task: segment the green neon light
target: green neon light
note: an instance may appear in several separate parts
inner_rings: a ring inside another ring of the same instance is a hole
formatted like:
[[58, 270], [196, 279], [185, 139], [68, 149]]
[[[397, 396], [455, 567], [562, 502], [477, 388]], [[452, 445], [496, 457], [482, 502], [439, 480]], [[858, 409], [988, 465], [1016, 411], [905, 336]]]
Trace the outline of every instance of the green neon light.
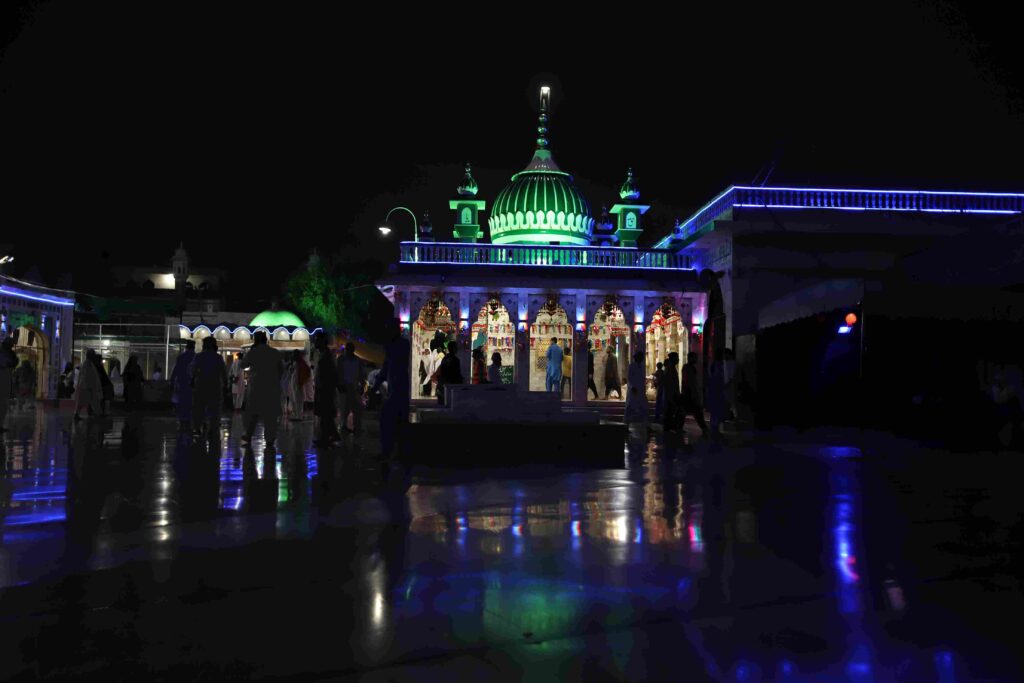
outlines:
[[288, 311], [272, 311], [268, 310], [260, 313], [249, 324], [250, 327], [306, 327], [301, 319], [294, 314]]

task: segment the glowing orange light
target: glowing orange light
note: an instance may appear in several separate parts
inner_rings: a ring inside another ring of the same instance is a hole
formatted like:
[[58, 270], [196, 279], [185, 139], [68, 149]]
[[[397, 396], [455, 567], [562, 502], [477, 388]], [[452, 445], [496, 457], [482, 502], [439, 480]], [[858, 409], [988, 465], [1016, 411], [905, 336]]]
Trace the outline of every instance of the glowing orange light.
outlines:
[[852, 326], [857, 322], [857, 318], [856, 314], [851, 312], [846, 315], [845, 321], [848, 326]]

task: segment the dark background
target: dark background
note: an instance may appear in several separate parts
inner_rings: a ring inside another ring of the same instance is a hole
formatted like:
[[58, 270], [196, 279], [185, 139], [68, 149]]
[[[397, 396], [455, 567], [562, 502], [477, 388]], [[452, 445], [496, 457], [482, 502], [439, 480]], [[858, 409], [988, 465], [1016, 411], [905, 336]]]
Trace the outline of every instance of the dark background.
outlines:
[[[649, 243], [728, 185], [770, 178], [768, 183], [1021, 192], [1024, 126], [1019, 23], [1007, 15], [966, 4], [914, 2], [723, 10], [720, 14], [669, 9], [648, 16], [614, 4], [608, 14], [558, 14], [554, 5], [467, 5], [459, 18], [382, 3], [378, 9], [334, 3], [320, 15], [303, 4], [10, 2], [0, 8], [0, 122], [2, 126], [0, 243], [13, 244], [18, 273], [86, 289], [102, 286], [108, 264], [164, 264], [183, 240], [195, 265], [224, 267], [259, 298], [278, 293], [283, 275], [301, 263], [311, 248], [389, 260], [395, 247], [377, 235], [378, 218], [395, 203], [431, 210], [436, 234], [451, 235], [447, 201], [461, 178], [461, 162], [472, 159], [483, 197], [490, 203], [511, 174], [529, 162], [534, 138], [536, 88], [542, 80], [553, 84], [552, 148], [561, 167], [574, 173], [595, 211], [611, 201], [628, 165], [634, 166], [646, 201], [656, 202], [644, 241]], [[395, 218], [398, 238], [411, 238], [409, 219]]]

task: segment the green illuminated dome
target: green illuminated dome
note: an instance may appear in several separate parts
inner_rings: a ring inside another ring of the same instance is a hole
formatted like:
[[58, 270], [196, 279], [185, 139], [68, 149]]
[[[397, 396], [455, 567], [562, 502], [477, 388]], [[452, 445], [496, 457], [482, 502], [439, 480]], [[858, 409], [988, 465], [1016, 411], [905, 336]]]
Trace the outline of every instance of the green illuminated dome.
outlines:
[[272, 329], [279, 327], [305, 327], [303, 322], [294, 314], [288, 311], [281, 311], [267, 310], [258, 314], [250, 323], [250, 328], [263, 327]]
[[548, 91], [542, 89], [537, 145], [533, 159], [526, 169], [512, 176], [511, 183], [497, 195], [488, 222], [491, 234], [491, 242], [495, 244], [548, 244], [555, 241], [563, 244], [590, 245], [593, 232], [594, 220], [588, 202], [573, 184], [571, 175], [560, 170], [554, 161], [548, 148], [547, 131]]

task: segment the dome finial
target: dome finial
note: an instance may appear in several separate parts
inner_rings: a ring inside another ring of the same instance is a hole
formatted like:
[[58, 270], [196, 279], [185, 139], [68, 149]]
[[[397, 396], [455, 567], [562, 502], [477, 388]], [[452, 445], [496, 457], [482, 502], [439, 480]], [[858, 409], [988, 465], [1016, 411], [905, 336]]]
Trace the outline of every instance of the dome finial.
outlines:
[[552, 156], [549, 148], [550, 144], [548, 138], [548, 126], [551, 88], [544, 84], [540, 89], [540, 112], [538, 118], [536, 149], [532, 160], [523, 172], [540, 171], [560, 173], [560, 171]]
[[549, 142], [547, 138], [548, 128], [547, 129], [548, 115], [550, 107], [550, 86], [544, 85], [540, 87], [540, 110], [537, 131], [538, 132], [537, 145], [537, 150], [543, 150], [549, 148]]
[[478, 189], [478, 184], [472, 176], [471, 168], [471, 164], [467, 161], [465, 165], [465, 174], [463, 179], [457, 189], [457, 195], [464, 197], [473, 197], [477, 195]]
[[634, 177], [633, 169], [630, 167], [627, 173], [627, 177], [620, 189], [620, 198], [624, 200], [634, 201], [640, 198], [640, 191]]

